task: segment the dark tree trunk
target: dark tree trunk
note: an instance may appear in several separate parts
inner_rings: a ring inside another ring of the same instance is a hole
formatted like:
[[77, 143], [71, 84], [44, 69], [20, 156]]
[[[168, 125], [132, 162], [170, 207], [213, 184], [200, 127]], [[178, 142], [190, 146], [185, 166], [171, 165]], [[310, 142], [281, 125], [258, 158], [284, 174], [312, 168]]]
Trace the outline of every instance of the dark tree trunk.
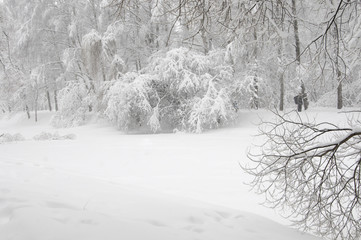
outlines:
[[337, 25], [335, 21], [334, 28], [334, 32], [335, 50], [335, 56], [336, 54], [335, 63], [336, 72], [337, 82], [337, 109], [342, 109], [343, 107], [342, 87], [342, 74], [340, 70], [339, 61], [340, 52], [339, 39], [339, 31]]
[[50, 92], [47, 90], [46, 94], [48, 102], [48, 105], [49, 111], [52, 111], [52, 108], [50, 96]]
[[296, 17], [297, 13], [296, 0], [292, 0], [292, 5], [293, 23], [294, 32], [295, 42], [296, 60], [298, 65], [301, 63], [300, 48], [299, 29], [298, 31], [298, 21]]
[[28, 105], [26, 105], [25, 108], [27, 115], [28, 119], [30, 119], [31, 115], [30, 117], [30, 113]]
[[34, 110], [35, 122], [39, 121], [38, 120], [38, 99], [36, 98]]
[[54, 99], [55, 107], [55, 111], [58, 111], [59, 110], [58, 105], [57, 92], [55, 89], [54, 94]]
[[343, 103], [342, 90], [341, 73], [339, 70], [337, 74], [338, 76], [338, 80], [337, 97], [337, 109], [342, 109], [343, 107]]
[[284, 75], [282, 72], [280, 75], [280, 101], [279, 110], [282, 111], [284, 110]]
[[259, 109], [259, 89], [257, 76], [255, 76], [253, 80], [253, 93], [252, 91], [253, 96], [251, 98], [251, 108], [254, 109]]
[[[296, 62], [298, 67], [300, 67], [301, 63], [301, 58], [300, 43], [299, 32], [297, 16], [297, 11], [296, 0], [292, 0], [292, 6], [293, 22], [294, 34], [295, 42], [295, 46]], [[305, 111], [306, 110], [307, 110], [309, 103], [307, 97], [305, 86], [303, 81], [301, 80], [301, 76], [298, 75], [301, 73], [297, 72], [297, 77], [300, 81], [302, 92], [301, 91], [301, 96]], [[299, 108], [298, 106], [298, 110], [300, 111]]]

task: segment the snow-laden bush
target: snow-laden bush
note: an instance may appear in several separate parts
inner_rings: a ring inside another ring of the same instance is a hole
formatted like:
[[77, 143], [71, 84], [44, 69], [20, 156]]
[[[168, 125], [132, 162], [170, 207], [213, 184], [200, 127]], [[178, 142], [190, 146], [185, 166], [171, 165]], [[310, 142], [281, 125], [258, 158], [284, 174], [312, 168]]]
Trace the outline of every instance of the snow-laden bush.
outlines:
[[337, 95], [336, 91], [332, 91], [327, 93], [326, 93], [316, 102], [316, 106], [323, 107], [333, 107], [337, 106]]
[[78, 82], [69, 82], [66, 87], [59, 91], [58, 101], [59, 107], [59, 111], [53, 116], [52, 121], [52, 125], [56, 127], [67, 127], [78, 126], [84, 124], [86, 117], [86, 113], [90, 111], [92, 106], [92, 98], [88, 90], [85, 85]]
[[100, 82], [101, 78], [101, 76], [100, 78], [102, 60], [100, 60], [102, 55], [102, 36], [94, 29], [82, 37], [82, 47], [81, 52], [82, 58], [84, 65], [87, 69], [90, 75], [90, 76], [96, 84]]
[[[349, 83], [345, 82], [343, 86], [343, 106], [346, 107], [359, 107], [361, 104], [361, 93], [360, 95], [361, 88], [360, 84], [357, 82], [353, 83]], [[316, 103], [317, 106], [322, 107], [336, 107], [337, 105], [337, 89], [334, 89], [330, 91], [325, 93], [320, 97]]]
[[13, 134], [5, 133], [4, 134], [0, 134], [0, 143], [13, 142], [19, 141], [23, 141], [26, 139], [19, 133]]
[[238, 73], [234, 80], [232, 90], [231, 97], [234, 107], [238, 109], [247, 108], [256, 109], [264, 107], [273, 107], [278, 105], [278, 99], [277, 92], [275, 92], [275, 85], [279, 84], [276, 81], [270, 82], [270, 80], [262, 66], [258, 64], [250, 64], [244, 72]]
[[215, 128], [221, 125], [229, 120], [229, 118], [233, 119], [234, 113], [234, 108], [233, 108], [229, 97], [224, 88], [218, 91], [213, 84], [212, 79], [209, 84], [207, 93], [201, 98], [196, 97], [193, 105], [191, 111], [188, 122], [190, 129], [195, 132], [199, 133], [203, 131], [203, 129], [208, 129]]
[[235, 115], [235, 111], [230, 100], [230, 89], [233, 72], [231, 67], [223, 63], [223, 52], [213, 52], [208, 55], [201, 54], [184, 48], [177, 48], [164, 53], [160, 52], [151, 57], [148, 67], [144, 69], [142, 73], [128, 73], [115, 82], [108, 92], [107, 97], [108, 105], [104, 114], [122, 130], [128, 130], [146, 126], [152, 131], [180, 129], [195, 132], [200, 132], [205, 129], [217, 127], [226, 123], [233, 119]]
[[[158, 76], [158, 81], [156, 86], [162, 86], [164, 89], [157, 89], [161, 100], [159, 106], [162, 109], [161, 114], [162, 121], [168, 120], [169, 123], [173, 123], [172, 127], [184, 129], [191, 131], [200, 132], [202, 129], [215, 127], [224, 124], [233, 119], [235, 113], [229, 98], [230, 90], [233, 74], [233, 68], [224, 62], [224, 51], [212, 51], [207, 55], [189, 50], [185, 48], [178, 48], [169, 51], [164, 54], [153, 56], [147, 70]], [[224, 111], [220, 108], [228, 109]]]
[[42, 132], [39, 134], [34, 136], [33, 139], [38, 141], [51, 140], [72, 140], [76, 138], [75, 134], [71, 134], [61, 135], [57, 132], [53, 133], [47, 132]]
[[[355, 81], [351, 83], [343, 83], [343, 100], [344, 106], [348, 106], [359, 107], [361, 104], [361, 93], [360, 95], [361, 88], [360, 83], [359, 81]], [[335, 101], [338, 98], [334, 97]], [[333, 107], [335, 106], [337, 105], [333, 105]], [[337, 95], [335, 94], [334, 94], [335, 96]]]
[[108, 101], [108, 104], [105, 113], [109, 120], [115, 124], [120, 129], [125, 131], [139, 128], [141, 126], [150, 125], [155, 131], [159, 128], [158, 123], [151, 119], [153, 108], [151, 104], [151, 100], [154, 96], [153, 90], [151, 87], [151, 83], [153, 80], [153, 76], [145, 74], [129, 73], [124, 75], [121, 79], [117, 80], [109, 90], [106, 97]]

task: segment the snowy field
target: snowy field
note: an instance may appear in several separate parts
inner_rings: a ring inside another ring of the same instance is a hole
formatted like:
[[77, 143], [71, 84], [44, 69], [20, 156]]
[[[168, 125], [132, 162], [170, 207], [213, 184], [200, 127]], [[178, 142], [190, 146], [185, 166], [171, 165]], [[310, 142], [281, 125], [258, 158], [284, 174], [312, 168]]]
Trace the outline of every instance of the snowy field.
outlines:
[[[104, 123], [93, 121], [82, 127], [63, 129], [55, 129], [48, 125], [51, 117], [50, 113], [40, 113], [38, 124], [27, 120], [25, 115], [19, 115], [0, 121], [0, 133], [22, 134], [26, 140], [0, 144], [0, 240], [120, 240], [189, 240], [240, 240], [262, 239], [273, 240], [309, 240], [318, 238], [299, 232], [287, 226], [288, 222], [280, 217], [272, 210], [259, 205], [263, 197], [255, 195], [245, 183], [251, 179], [240, 169], [240, 164], [247, 164], [246, 152], [253, 141], [258, 128], [251, 123], [257, 121], [258, 113], [263, 118], [270, 117], [267, 112], [244, 112], [240, 122], [235, 126], [225, 129], [211, 131], [201, 134], [183, 134], [125, 135]], [[60, 136], [75, 134], [75, 139], [37, 141], [32, 138], [44, 131], [50, 133], [58, 132]], [[325, 110], [320, 112], [312, 111], [308, 114], [321, 120], [334, 119], [342, 119], [341, 114]]]

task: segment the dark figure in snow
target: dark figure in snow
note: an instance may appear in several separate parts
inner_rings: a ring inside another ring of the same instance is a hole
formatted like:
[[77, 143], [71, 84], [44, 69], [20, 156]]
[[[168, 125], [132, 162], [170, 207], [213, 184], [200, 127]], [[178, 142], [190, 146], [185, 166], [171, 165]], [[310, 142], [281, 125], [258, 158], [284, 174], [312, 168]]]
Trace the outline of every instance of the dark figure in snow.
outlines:
[[303, 105], [302, 96], [299, 94], [294, 97], [294, 101], [297, 106], [298, 113], [299, 112], [303, 111], [302, 110], [302, 103]]
[[296, 103], [298, 112], [301, 112], [302, 110], [302, 105], [304, 106], [304, 110], [307, 110], [309, 105], [307, 94], [305, 91], [305, 87], [303, 83], [302, 84], [298, 95], [294, 97], [295, 105]]
[[309, 105], [308, 96], [307, 98], [307, 93], [305, 93], [304, 92], [303, 97], [304, 110], [307, 110]]

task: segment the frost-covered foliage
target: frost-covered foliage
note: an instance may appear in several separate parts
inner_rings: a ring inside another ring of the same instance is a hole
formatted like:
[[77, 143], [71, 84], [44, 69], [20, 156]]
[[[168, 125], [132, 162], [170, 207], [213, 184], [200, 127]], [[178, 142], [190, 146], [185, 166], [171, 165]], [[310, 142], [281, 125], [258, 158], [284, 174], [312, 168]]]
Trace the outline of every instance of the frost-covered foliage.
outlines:
[[108, 104], [105, 113], [109, 120], [115, 124], [120, 129], [126, 131], [136, 129], [142, 126], [149, 125], [156, 130], [160, 127], [153, 127], [152, 121], [149, 122], [153, 109], [151, 102], [155, 95], [151, 86], [154, 77], [146, 74], [129, 73], [126, 74], [120, 79], [114, 82], [113, 86], [111, 86], [106, 96]]
[[[80, 79], [78, 78], [74, 81], [68, 82], [65, 88], [60, 91], [58, 97], [59, 101], [59, 110], [54, 117], [52, 122], [54, 126], [61, 127], [67, 127], [80, 125], [84, 123], [87, 111], [102, 115], [108, 107], [107, 104], [108, 104], [106, 95], [115, 79], [122, 78], [124, 69], [124, 61], [116, 54], [108, 59], [113, 59], [109, 71], [108, 80], [114, 80], [112, 81], [94, 81], [92, 78], [88, 79], [86, 75]], [[96, 44], [96, 39], [87, 36], [92, 39], [86, 39], [86, 41], [90, 41], [90, 43], [85, 44], [90, 46]], [[92, 59], [91, 62], [97, 61], [96, 59]], [[68, 77], [72, 77], [70, 73]]]
[[272, 82], [269, 76], [267, 76], [265, 69], [261, 66], [256, 64], [252, 64], [243, 72], [238, 73], [234, 78], [234, 79], [231, 97], [235, 108], [240, 109], [245, 108], [249, 108], [253, 109], [273, 107], [277, 106], [278, 102], [278, 98], [275, 93], [275, 87], [279, 84], [275, 81]]
[[107, 96], [108, 106], [105, 115], [121, 129], [126, 130], [147, 126], [153, 131], [179, 129], [195, 132], [200, 132], [206, 129], [217, 127], [229, 122], [235, 117], [235, 113], [230, 96], [231, 81], [233, 72], [231, 67], [223, 63], [223, 53], [219, 51], [206, 55], [191, 51], [185, 48], [177, 48], [164, 53], [158, 53], [151, 57], [147, 68], [141, 74], [129, 73], [120, 78], [110, 89]]
[[33, 139], [38, 141], [53, 140], [72, 140], [76, 138], [76, 136], [75, 134], [71, 134], [61, 135], [57, 132], [53, 133], [47, 132], [42, 132], [39, 134], [34, 136]]
[[157, 81], [153, 84], [157, 91], [159, 99], [158, 105], [161, 110], [160, 117], [165, 124], [174, 128], [185, 129], [191, 131], [200, 132], [204, 129], [216, 127], [233, 119], [235, 113], [229, 97], [229, 89], [231, 82], [233, 71], [231, 67], [224, 63], [223, 51], [214, 51], [206, 55], [189, 50], [185, 48], [177, 48], [162, 54], [153, 55], [147, 70], [158, 76]]
[[[357, 107], [361, 106], [361, 87], [360, 82], [348, 83], [346, 81], [346, 84], [344, 84], [343, 91], [343, 103], [345, 107]], [[317, 106], [322, 107], [333, 107], [337, 106], [337, 91], [335, 90], [329, 90], [331, 91], [325, 93], [320, 97], [316, 103]]]
[[100, 58], [101, 58], [102, 50], [102, 39], [99, 33], [93, 29], [91, 32], [83, 36], [82, 43], [82, 57], [84, 64], [88, 71], [92, 79], [96, 82], [100, 81], [101, 64], [102, 62]]
[[317, 106], [324, 107], [333, 107], [337, 105], [336, 95], [336, 91], [332, 91], [328, 93], [326, 93], [316, 102]]
[[[361, 93], [360, 95], [361, 89], [361, 85], [359, 81], [356, 81], [344, 87], [344, 104], [347, 106], [357, 106], [357, 107], [361, 106]], [[334, 104], [333, 108], [335, 106]]]
[[5, 133], [4, 134], [0, 134], [0, 143], [13, 142], [19, 141], [23, 141], [26, 139], [19, 133], [13, 134]]
[[[113, 76], [116, 80], [100, 82], [98, 86], [93, 88], [85, 83], [77, 82], [69, 82], [65, 88], [59, 92], [59, 111], [53, 118], [53, 125], [60, 127], [76, 126], [84, 123], [87, 112], [92, 111], [106, 117], [120, 129], [124, 131], [142, 130], [161, 131], [169, 131], [176, 129], [197, 132], [201, 132], [205, 129], [215, 128], [228, 123], [234, 119], [236, 110], [233, 105], [233, 101], [231, 96], [232, 88], [233, 68], [224, 62], [224, 51], [212, 51], [206, 55], [184, 48], [178, 48], [154, 54], [149, 60], [148, 66], [138, 73], [130, 72], [124, 74], [120, 71], [125, 62], [117, 55], [112, 56], [115, 68]], [[84, 45], [94, 45], [89, 43]]]
[[92, 104], [93, 100], [91, 95], [85, 85], [77, 82], [69, 82], [66, 87], [62, 89], [59, 93], [59, 110], [54, 116], [52, 120], [52, 125], [58, 127], [69, 127], [81, 125], [85, 122], [86, 118], [86, 114], [92, 109]]
[[[293, 98], [299, 85], [303, 81], [310, 101], [329, 105], [328, 97], [343, 99], [345, 107], [360, 104], [359, 87], [361, 18], [357, 13], [361, 8], [357, 1], [341, 1], [342, 8], [337, 8], [336, 2], [328, 4], [309, 0], [295, 6], [296, 14], [292, 14], [294, 6], [277, 1], [205, 1], [201, 4], [197, 1], [160, 0], [154, 1], [78, 0], [46, 1], [0, 0], [0, 112], [26, 111], [28, 115], [39, 110], [58, 110], [58, 93], [71, 81], [82, 83], [88, 91], [87, 97], [93, 99], [92, 108], [94, 112], [103, 114], [108, 107], [106, 97], [111, 82], [121, 81], [124, 73], [134, 71], [155, 76], [149, 86], [155, 94], [151, 103], [152, 117], [146, 118], [153, 130], [168, 128], [195, 129], [210, 128], [230, 120], [234, 108], [273, 108], [278, 105], [294, 107]], [[204, 98], [211, 82], [214, 86], [218, 97]], [[298, 46], [295, 42], [296, 35], [302, 35], [299, 39], [302, 55], [298, 62], [295, 55]], [[212, 112], [212, 119], [197, 117], [207, 112]], [[330, 20], [345, 19], [331, 27]], [[214, 106], [224, 106], [227, 111], [215, 110]], [[293, 24], [299, 21], [297, 34], [293, 30]], [[335, 91], [342, 84], [343, 91]]]
[[204, 128], [208, 129], [217, 127], [225, 122], [231, 120], [234, 116], [233, 108], [231, 106], [231, 102], [229, 98], [228, 94], [224, 88], [219, 91], [215, 88], [214, 83], [210, 80], [207, 93], [201, 98], [196, 97], [190, 115], [188, 122], [190, 129], [198, 133], [202, 132]]

